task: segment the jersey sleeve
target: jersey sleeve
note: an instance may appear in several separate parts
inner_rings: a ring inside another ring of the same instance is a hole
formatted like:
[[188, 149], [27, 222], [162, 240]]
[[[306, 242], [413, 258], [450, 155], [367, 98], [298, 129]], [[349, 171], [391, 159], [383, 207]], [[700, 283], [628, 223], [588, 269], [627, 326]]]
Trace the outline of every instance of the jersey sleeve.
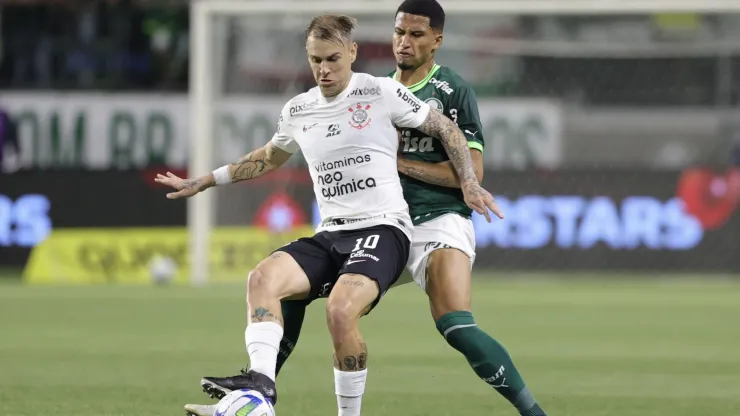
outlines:
[[484, 140], [476, 95], [472, 87], [468, 86], [464, 86], [456, 89], [452, 96], [449, 99], [448, 109], [449, 117], [456, 123], [467, 139], [469, 148], [478, 150], [483, 152], [484, 144]]
[[430, 109], [428, 104], [420, 100], [403, 85], [397, 81], [390, 78], [378, 78], [381, 85], [381, 89], [385, 104], [390, 114], [391, 120], [395, 126], [405, 128], [417, 128], [425, 121], [429, 113]]
[[271, 141], [274, 146], [291, 154], [299, 151], [299, 146], [293, 135], [292, 126], [290, 119], [290, 101], [283, 107], [277, 123], [277, 130]]

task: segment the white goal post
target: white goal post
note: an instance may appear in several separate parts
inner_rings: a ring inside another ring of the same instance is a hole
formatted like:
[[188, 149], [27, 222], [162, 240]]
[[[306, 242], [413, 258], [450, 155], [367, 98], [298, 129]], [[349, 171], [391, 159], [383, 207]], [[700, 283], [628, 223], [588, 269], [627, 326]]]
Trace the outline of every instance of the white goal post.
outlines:
[[[328, 12], [348, 14], [361, 19], [363, 15], [387, 13], [391, 16], [402, 0], [360, 0], [346, 1], [324, 0], [192, 0], [190, 14], [190, 98], [189, 176], [202, 175], [218, 167], [212, 165], [214, 152], [210, 142], [214, 133], [214, 80], [219, 72], [210, 58], [218, 25], [214, 24], [215, 17], [223, 16], [288, 15], [295, 14], [302, 15]], [[611, 14], [681, 13], [697, 12], [717, 14], [735, 12], [740, 14], [740, 0], [471, 0], [439, 0], [448, 15], [463, 14], [513, 14], [520, 15]], [[190, 282], [195, 285], [207, 283], [209, 277], [209, 256], [210, 236], [214, 221], [214, 194], [209, 191], [187, 200], [187, 225], [189, 236]], [[235, 159], [242, 155], [234, 155]]]

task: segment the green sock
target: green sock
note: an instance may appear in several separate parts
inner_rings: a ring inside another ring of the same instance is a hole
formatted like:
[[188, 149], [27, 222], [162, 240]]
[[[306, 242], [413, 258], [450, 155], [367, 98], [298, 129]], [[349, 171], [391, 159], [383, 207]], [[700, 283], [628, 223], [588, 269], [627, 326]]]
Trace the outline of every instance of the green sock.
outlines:
[[536, 402], [518, 371], [514, 365], [509, 354], [503, 346], [479, 328], [478, 329], [471, 312], [457, 311], [442, 316], [436, 323], [437, 330], [442, 334], [450, 345], [465, 356], [470, 365], [477, 375], [515, 406], [522, 416], [542, 416], [546, 415]]
[[276, 378], [282, 367], [293, 351], [297, 343], [301, 331], [306, 309], [309, 302], [298, 300], [293, 301], [282, 301], [281, 306], [284, 323], [284, 332], [283, 337], [280, 343], [277, 360], [276, 373]]

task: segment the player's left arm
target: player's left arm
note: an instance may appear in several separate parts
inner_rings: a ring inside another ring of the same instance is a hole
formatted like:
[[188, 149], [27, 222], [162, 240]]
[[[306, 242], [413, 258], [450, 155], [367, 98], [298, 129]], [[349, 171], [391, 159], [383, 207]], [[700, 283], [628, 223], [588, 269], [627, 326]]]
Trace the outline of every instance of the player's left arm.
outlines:
[[[461, 188], [461, 184], [452, 162], [448, 161], [434, 163], [415, 160], [405, 159], [399, 156], [398, 161], [398, 171], [405, 175], [426, 183], [445, 187], [456, 188]], [[475, 175], [479, 183], [482, 182], [484, 172], [483, 165], [483, 154], [478, 150], [470, 149], [470, 153], [473, 164]]]
[[[475, 94], [472, 88], [465, 86], [455, 90], [447, 105], [452, 119], [466, 137], [468, 146], [473, 164], [473, 168], [478, 182], [482, 182], [484, 173], [483, 150], [484, 143], [482, 133], [482, 128]], [[427, 183], [445, 187], [460, 188], [461, 184], [455, 169], [451, 161], [435, 163], [406, 159], [399, 157], [398, 162], [398, 170], [408, 176]]]
[[383, 83], [383, 92], [393, 124], [399, 127], [415, 128], [429, 135], [440, 139], [457, 174], [466, 203], [469, 207], [485, 217], [490, 223], [489, 209], [500, 218], [504, 217], [490, 193], [481, 187], [476, 176], [466, 137], [454, 122], [416, 97], [404, 86], [392, 79], [388, 78], [379, 82]]

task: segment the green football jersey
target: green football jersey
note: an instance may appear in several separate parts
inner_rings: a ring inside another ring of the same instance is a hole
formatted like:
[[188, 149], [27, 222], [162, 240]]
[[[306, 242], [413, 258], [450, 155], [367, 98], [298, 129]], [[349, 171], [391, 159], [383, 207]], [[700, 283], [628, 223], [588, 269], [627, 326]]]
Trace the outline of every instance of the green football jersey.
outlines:
[[[421, 81], [409, 87], [410, 91], [455, 122], [467, 138], [469, 148], [483, 152], [484, 142], [476, 97], [473, 88], [450, 68], [435, 64], [428, 75]], [[472, 210], [465, 204], [462, 191], [458, 189], [429, 184], [407, 176], [400, 174], [405, 199], [409, 205], [410, 213], [414, 225], [418, 225], [447, 213], [456, 213], [465, 217], [470, 217]], [[402, 149], [403, 157], [412, 160], [436, 163], [450, 160], [442, 144], [437, 138], [430, 137], [416, 129], [402, 129]], [[395, 70], [390, 76], [396, 78]]]

